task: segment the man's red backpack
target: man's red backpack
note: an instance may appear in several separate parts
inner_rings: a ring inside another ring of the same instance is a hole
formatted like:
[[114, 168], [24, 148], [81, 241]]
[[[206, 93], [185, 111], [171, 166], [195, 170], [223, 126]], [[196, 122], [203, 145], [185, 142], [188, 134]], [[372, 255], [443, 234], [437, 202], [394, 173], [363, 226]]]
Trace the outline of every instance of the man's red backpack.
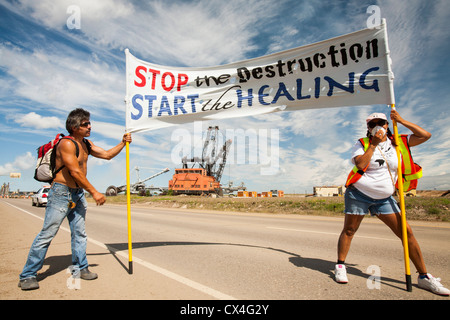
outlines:
[[63, 139], [69, 139], [75, 143], [76, 149], [76, 156], [79, 157], [79, 148], [77, 143], [69, 136], [65, 137], [61, 132], [60, 134], [56, 135], [55, 139], [48, 142], [37, 149], [37, 161], [34, 178], [38, 181], [49, 183], [51, 183], [56, 175], [64, 166], [55, 171], [55, 165], [56, 153], [54, 151], [59, 142]]

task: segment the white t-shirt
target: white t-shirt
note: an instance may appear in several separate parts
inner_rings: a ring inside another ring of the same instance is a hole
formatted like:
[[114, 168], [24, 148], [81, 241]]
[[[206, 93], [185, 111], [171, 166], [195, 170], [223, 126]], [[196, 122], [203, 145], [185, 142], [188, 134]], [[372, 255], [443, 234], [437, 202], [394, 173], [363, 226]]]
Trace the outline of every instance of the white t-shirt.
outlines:
[[[397, 180], [398, 160], [396, 150], [388, 138], [387, 141], [380, 143], [375, 149], [372, 157], [370, 161], [369, 166], [364, 174], [358, 181], [352, 184], [361, 192], [373, 199], [383, 199], [392, 195], [395, 190], [394, 184]], [[361, 143], [357, 141], [352, 150], [352, 163], [355, 164], [354, 158], [359, 155], [364, 155], [364, 149]], [[388, 165], [391, 173], [391, 175], [389, 174]], [[387, 159], [388, 164], [385, 163]]]

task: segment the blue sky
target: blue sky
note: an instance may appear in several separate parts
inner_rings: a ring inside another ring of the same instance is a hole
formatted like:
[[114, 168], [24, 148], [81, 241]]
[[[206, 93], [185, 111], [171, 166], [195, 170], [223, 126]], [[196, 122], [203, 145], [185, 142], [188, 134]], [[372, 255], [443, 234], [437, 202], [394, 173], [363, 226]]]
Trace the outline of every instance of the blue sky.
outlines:
[[[9, 182], [12, 190], [37, 190], [42, 184], [33, 179], [37, 147], [61, 132], [65, 133], [64, 125], [68, 112], [78, 106], [90, 110], [93, 127], [91, 138], [97, 145], [107, 148], [117, 145], [125, 129], [125, 47], [141, 59], [160, 65], [190, 67], [219, 65], [256, 57], [324, 40], [366, 28], [368, 5], [377, 5], [387, 22], [397, 109], [404, 118], [419, 124], [433, 134], [432, 140], [412, 149], [415, 161], [423, 167], [424, 176], [419, 183], [419, 189], [450, 189], [450, 90], [449, 34], [450, 6], [447, 0], [428, 1], [422, 0], [353, 1], [249, 0], [160, 1], [22, 0], [0, 0], [0, 145], [0, 183]], [[249, 190], [262, 191], [278, 188], [288, 193], [311, 193], [313, 186], [342, 185], [351, 167], [349, 159], [351, 147], [358, 138], [365, 135], [365, 119], [371, 112], [383, 112], [388, 115], [390, 111], [386, 105], [375, 105], [274, 113], [260, 116], [201, 123], [204, 130], [210, 125], [217, 125], [223, 130], [265, 130], [268, 134], [274, 129], [279, 131], [279, 171], [274, 175], [261, 175], [264, 164], [235, 163], [226, 167], [221, 182], [245, 183]], [[136, 181], [135, 166], [140, 167], [140, 178], [145, 178], [168, 166], [170, 171], [146, 183], [166, 187], [178, 163], [174, 163], [171, 156], [178, 143], [176, 138], [180, 128], [175, 127], [134, 134], [130, 151], [132, 182]], [[107, 161], [91, 158], [88, 167], [88, 177], [98, 190], [104, 192], [108, 185], [125, 185], [125, 151], [113, 160]], [[80, 8], [80, 29], [69, 29], [66, 22], [71, 15], [68, 9], [72, 4]], [[200, 143], [193, 123], [182, 127], [193, 135], [193, 144]], [[9, 172], [21, 172], [21, 179], [9, 178]], [[399, 125], [400, 133], [408, 131]]]

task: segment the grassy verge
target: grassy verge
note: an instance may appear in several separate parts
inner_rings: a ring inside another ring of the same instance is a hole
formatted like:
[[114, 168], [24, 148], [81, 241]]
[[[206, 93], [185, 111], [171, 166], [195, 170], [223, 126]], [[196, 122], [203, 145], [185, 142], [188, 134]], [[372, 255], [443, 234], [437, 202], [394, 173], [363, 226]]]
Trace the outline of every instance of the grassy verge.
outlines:
[[[137, 203], [155, 207], [214, 210], [240, 212], [254, 212], [259, 213], [282, 214], [317, 215], [328, 216], [342, 216], [344, 209], [344, 197], [302, 197], [288, 196], [280, 198], [215, 198], [188, 196], [163, 196], [147, 197], [132, 195], [131, 198], [132, 205]], [[407, 219], [412, 220], [441, 221], [450, 221], [450, 199], [447, 197], [435, 197], [422, 196], [418, 197], [406, 197], [406, 205]], [[107, 198], [107, 203], [126, 204], [126, 197], [122, 194], [117, 196]]]

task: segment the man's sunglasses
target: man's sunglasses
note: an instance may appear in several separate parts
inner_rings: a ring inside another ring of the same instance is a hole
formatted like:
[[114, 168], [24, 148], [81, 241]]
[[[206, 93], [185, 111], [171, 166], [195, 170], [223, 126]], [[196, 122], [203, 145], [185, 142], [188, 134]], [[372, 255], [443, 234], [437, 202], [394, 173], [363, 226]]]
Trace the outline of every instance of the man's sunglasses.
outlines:
[[89, 121], [87, 121], [82, 123], [81, 122], [80, 127], [87, 127], [92, 124], [91, 123], [90, 121]]
[[368, 127], [371, 128], [373, 128], [378, 125], [381, 126], [382, 126], [386, 125], [387, 121], [382, 119], [381, 119], [377, 121], [371, 121], [368, 123]]

